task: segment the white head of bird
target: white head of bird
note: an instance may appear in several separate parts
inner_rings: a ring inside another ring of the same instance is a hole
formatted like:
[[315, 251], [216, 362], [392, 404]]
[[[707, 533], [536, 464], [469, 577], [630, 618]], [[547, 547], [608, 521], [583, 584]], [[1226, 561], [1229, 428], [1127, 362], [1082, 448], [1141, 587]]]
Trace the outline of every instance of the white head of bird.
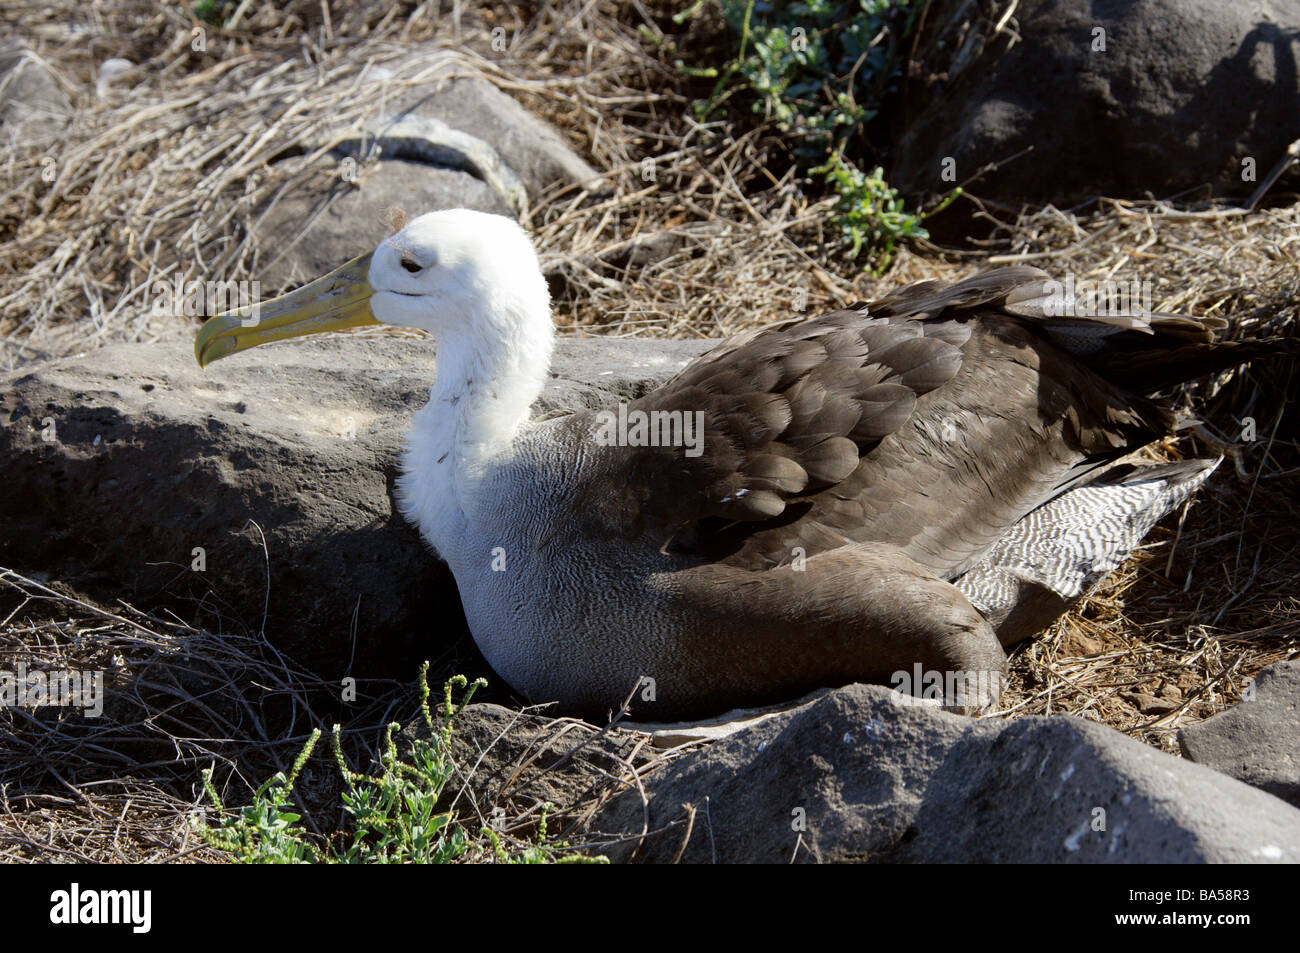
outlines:
[[416, 328], [430, 332], [437, 341], [437, 379], [429, 401], [447, 418], [437, 427], [450, 449], [468, 454], [489, 450], [507, 440], [528, 420], [529, 408], [541, 390], [549, 364], [554, 336], [547, 286], [530, 239], [511, 218], [464, 209], [425, 213], [383, 241], [375, 250], [282, 297], [213, 317], [200, 330], [194, 349], [201, 367], [247, 348], [308, 334], [381, 324]]

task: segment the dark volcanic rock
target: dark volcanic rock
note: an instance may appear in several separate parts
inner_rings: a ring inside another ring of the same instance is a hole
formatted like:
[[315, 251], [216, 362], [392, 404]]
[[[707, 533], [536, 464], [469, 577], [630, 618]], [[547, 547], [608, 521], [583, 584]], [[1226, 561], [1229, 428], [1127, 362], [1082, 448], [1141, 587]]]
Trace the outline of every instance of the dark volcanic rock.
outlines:
[[[905, 127], [895, 154], [891, 183], [909, 193], [945, 194], [989, 163], [1002, 164], [969, 186], [976, 195], [1011, 203], [1068, 205], [1099, 194], [1118, 197], [1168, 196], [1209, 183], [1217, 194], [1247, 197], [1300, 134], [1300, 90], [1295, 63], [1300, 49], [1300, 0], [1262, 0], [1256, 3], [1224, 3], [1219, 0], [1021, 0], [1008, 31], [996, 36], [960, 35], [968, 5], [948, 0], [929, 8], [921, 50], [929, 50], [905, 90]], [[940, 178], [945, 159], [955, 159], [955, 182]], [[1243, 181], [1243, 159], [1254, 159], [1256, 181]]]
[[596, 188], [598, 172], [571, 149], [553, 126], [533, 115], [513, 98], [483, 76], [453, 75], [453, 69], [415, 87], [400, 86], [393, 100], [392, 113], [397, 114], [415, 114], [440, 120], [450, 127], [467, 133], [491, 145], [526, 186], [530, 200], [535, 203], [550, 190], [587, 183]]
[[[919, 706], [904, 706], [885, 688], [857, 685], [838, 690], [686, 756], [643, 779], [648, 806], [637, 791], [623, 792], [593, 818], [590, 829], [622, 839], [603, 851], [618, 860], [707, 862], [874, 861], [945, 862], [1295, 862], [1300, 859], [1300, 812], [1279, 800], [1215, 772], [1148, 748], [1105, 726], [1066, 716], [978, 721]], [[648, 809], [650, 836], [638, 843]]]
[[464, 208], [508, 216], [513, 213], [503, 198], [488, 185], [467, 172], [398, 159], [389, 159], [359, 166], [353, 183], [338, 178], [339, 159], [328, 156], [319, 159], [316, 173], [278, 199], [257, 228], [262, 257], [255, 273], [267, 293], [303, 284], [376, 247], [392, 230], [388, 212], [398, 207], [412, 216], [439, 209]]
[[[446, 68], [424, 82], [388, 84], [385, 80], [371, 80], [363, 87], [378, 111], [367, 123], [365, 135], [343, 140], [267, 210], [257, 227], [257, 239], [263, 250], [257, 276], [267, 291], [305, 282], [372, 248], [391, 232], [387, 211], [398, 206], [410, 216], [447, 208], [464, 208], [519, 217], [556, 190], [594, 180], [599, 173], [567, 146], [560, 134], [482, 76], [454, 75]], [[441, 141], [434, 144], [411, 134], [418, 131]], [[298, 144], [310, 149], [321, 142]], [[343, 162], [350, 163], [345, 181]], [[514, 182], [521, 194], [510, 191]]]
[[1178, 734], [1180, 746], [1186, 757], [1282, 798], [1300, 808], [1300, 661], [1286, 661], [1269, 666], [1256, 677], [1253, 696], [1231, 709], [1199, 723], [1182, 728]]

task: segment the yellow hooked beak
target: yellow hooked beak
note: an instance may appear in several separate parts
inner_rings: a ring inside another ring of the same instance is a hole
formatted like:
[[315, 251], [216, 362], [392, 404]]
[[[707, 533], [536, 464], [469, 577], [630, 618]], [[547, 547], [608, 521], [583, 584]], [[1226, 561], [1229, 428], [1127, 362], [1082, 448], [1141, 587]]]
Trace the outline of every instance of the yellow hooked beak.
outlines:
[[379, 324], [371, 312], [369, 301], [373, 291], [368, 281], [368, 271], [372, 253], [368, 253], [290, 293], [266, 302], [232, 310], [211, 318], [200, 328], [195, 345], [195, 356], [201, 367], [231, 354], [263, 344], [320, 332], [334, 331]]

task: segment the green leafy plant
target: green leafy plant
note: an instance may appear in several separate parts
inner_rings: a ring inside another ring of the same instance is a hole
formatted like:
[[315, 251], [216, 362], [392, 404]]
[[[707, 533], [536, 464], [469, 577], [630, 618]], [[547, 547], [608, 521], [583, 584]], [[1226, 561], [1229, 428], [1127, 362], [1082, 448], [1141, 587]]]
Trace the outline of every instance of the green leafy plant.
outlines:
[[[864, 125], [876, 116], [883, 98], [896, 87], [902, 68], [904, 47], [923, 5], [913, 0], [812, 0], [789, 3], [772, 3], [755, 0], [715, 0], [738, 41], [736, 57], [720, 72], [711, 97], [695, 104], [698, 117], [708, 120], [732, 97], [747, 97], [752, 108], [789, 138], [793, 155], [805, 174], [837, 197], [834, 212], [849, 257], [856, 258], [866, 250], [881, 271], [888, 266], [898, 242], [907, 237], [928, 238], [921, 215], [907, 211], [896, 191], [885, 182], [880, 167], [864, 173], [847, 155]], [[681, 23], [704, 5], [702, 0], [676, 18]], [[708, 75], [696, 69], [692, 75]]]
[[238, 863], [315, 863], [321, 859], [320, 851], [302, 836], [302, 831], [296, 827], [302, 816], [290, 810], [291, 792], [299, 774], [311, 755], [320, 735], [318, 728], [312, 734], [295, 761], [287, 778], [282, 771], [265, 782], [254, 793], [253, 802], [235, 814], [227, 813], [212, 781], [212, 768], [203, 773], [204, 790], [221, 816], [216, 827], [210, 827], [195, 819], [195, 830], [206, 843], [232, 854]]
[[[291, 809], [292, 789], [320, 738], [319, 728], [313, 732], [296, 759], [288, 776], [280, 772], [257, 788], [251, 804], [236, 811], [227, 811], [213, 786], [211, 768], [203, 774], [204, 789], [219, 815], [214, 826], [195, 820], [196, 829], [205, 842], [231, 853], [241, 863], [450, 863], [481, 851], [501, 863], [547, 863], [602, 862], [606, 859], [564, 853], [567, 843], [547, 843], [546, 810], [541, 813], [536, 842], [520, 850], [508, 850], [496, 832], [485, 826], [478, 837], [447, 812], [435, 808], [455, 769], [450, 744], [454, 720], [486, 681], [480, 678], [471, 684], [461, 675], [445, 683], [443, 702], [437, 719], [431, 707], [426, 662], [420, 671], [421, 711], [429, 737], [413, 739], [405, 762], [399, 755], [393, 732], [401, 726], [389, 723], [384, 731], [377, 773], [365, 774], [350, 770], [342, 752], [340, 726], [333, 727], [333, 754], [344, 783], [342, 801], [352, 829], [324, 849], [317, 847], [300, 825], [301, 816]], [[463, 691], [459, 703], [452, 701], [455, 688]]]
[[908, 237], [928, 238], [920, 216], [907, 212], [898, 193], [883, 180], [883, 168], [877, 167], [865, 174], [845, 161], [839, 153], [834, 153], [826, 163], [810, 171], [824, 175], [827, 182], [838, 195], [835, 209], [844, 241], [848, 246], [849, 257], [856, 258], [865, 244], [870, 244], [882, 270], [889, 264], [898, 240]]
[[235, 12], [238, 3], [233, 0], [195, 0], [191, 8], [194, 17], [201, 21], [214, 26], [223, 26]]
[[[430, 707], [426, 664], [421, 670], [421, 713], [430, 737], [413, 739], [408, 764], [400, 759], [392, 733], [401, 725], [388, 724], [384, 731], [378, 775], [355, 773], [347, 765], [342, 752], [339, 727], [335, 725], [333, 741], [334, 757], [345, 783], [342, 802], [355, 827], [351, 842], [334, 857], [341, 863], [450, 863], [469, 850], [469, 838], [464, 828], [454, 822], [449, 812], [437, 813], [434, 807], [455, 770], [450, 751], [453, 718], [467, 705], [476, 691], [487, 683], [481, 678], [469, 686], [462, 675], [446, 682], [440, 722], [436, 723]], [[453, 688], [466, 689], [459, 704], [452, 703]]]

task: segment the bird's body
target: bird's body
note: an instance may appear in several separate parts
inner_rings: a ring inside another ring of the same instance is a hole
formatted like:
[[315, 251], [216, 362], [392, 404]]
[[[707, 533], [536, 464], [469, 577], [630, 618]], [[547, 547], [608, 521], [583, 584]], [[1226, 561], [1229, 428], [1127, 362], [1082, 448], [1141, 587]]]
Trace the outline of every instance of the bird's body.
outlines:
[[[875, 303], [741, 334], [692, 362], [673, 380], [621, 409], [624, 416], [703, 423], [694, 446], [607, 439], [610, 416], [591, 411], [533, 423], [529, 413], [546, 377], [554, 334], [545, 284], [526, 236], [509, 220], [459, 210], [422, 216], [346, 271], [367, 267], [368, 307], [379, 321], [425, 328], [438, 337], [438, 376], [428, 404], [413, 419], [398, 489], [400, 507], [452, 569], [472, 634], [494, 670], [530, 699], [589, 714], [616, 708], [635, 688], [641, 714], [685, 716], [784, 699], [818, 686], [888, 678], [898, 670], [1003, 672], [1003, 645], [1027, 634], [987, 603], [1032, 575], [1010, 565], [1032, 551], [1054, 555], [1080, 579], [1079, 558], [1105, 563], [1081, 522], [1122, 496], [1135, 511], [1121, 520], [1140, 537], [1155, 505], [1171, 506], [1209, 473], [1205, 465], [1145, 482], [1178, 491], [1070, 494], [1115, 480], [1115, 461], [1172, 428], [1171, 413], [1144, 392], [1229, 361], [1210, 340], [1222, 322], [1166, 315], [1054, 317], [1045, 274], [1028, 268], [996, 270], [955, 285], [921, 283]], [[200, 361], [289, 333], [275, 308], [260, 335], [240, 337], [229, 318], [199, 338]], [[332, 275], [297, 293], [315, 301], [352, 293]], [[1125, 377], [1138, 365], [1154, 386], [1135, 385]], [[1015, 537], [1035, 519], [1033, 540]]]

